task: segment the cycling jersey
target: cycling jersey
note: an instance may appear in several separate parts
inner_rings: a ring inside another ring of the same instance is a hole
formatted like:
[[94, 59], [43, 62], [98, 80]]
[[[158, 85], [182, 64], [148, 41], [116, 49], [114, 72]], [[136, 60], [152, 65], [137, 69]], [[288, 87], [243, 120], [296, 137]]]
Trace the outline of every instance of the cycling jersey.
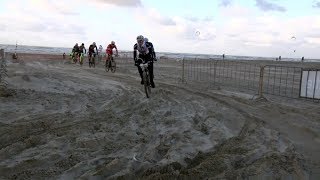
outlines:
[[139, 56], [144, 56], [149, 58], [145, 60], [150, 60], [150, 58], [155, 58], [155, 54], [153, 46], [153, 44], [149, 42], [145, 42], [141, 45], [140, 45], [136, 43], [134, 46], [134, 59], [137, 59], [137, 54], [136, 50], [137, 51], [139, 52]]
[[89, 53], [95, 53], [95, 49], [94, 51], [95, 48], [97, 52], [98, 51], [97, 48], [97, 46], [92, 44], [89, 46], [88, 52], [89, 50]]
[[97, 52], [101, 53], [103, 49], [103, 48], [100, 44], [99, 49], [99, 51]]
[[72, 52], [79, 52], [79, 46], [77, 45], [76, 44], [73, 48]]
[[84, 53], [83, 52], [84, 49], [86, 54], [86, 49], [84, 45], [81, 45], [79, 48], [80, 53]]
[[107, 46], [106, 52], [108, 55], [112, 55], [113, 53], [113, 51], [112, 51], [114, 47], [117, 51], [117, 49], [116, 45], [110, 44]]

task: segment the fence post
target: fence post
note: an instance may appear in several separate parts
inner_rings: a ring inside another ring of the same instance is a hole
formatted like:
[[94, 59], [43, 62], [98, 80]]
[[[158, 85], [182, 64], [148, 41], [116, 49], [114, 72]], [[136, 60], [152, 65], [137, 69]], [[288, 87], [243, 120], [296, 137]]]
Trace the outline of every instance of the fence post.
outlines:
[[0, 49], [0, 60], [4, 59], [4, 49]]
[[259, 87], [259, 93], [258, 91], [259, 96], [258, 99], [264, 99], [263, 94], [263, 87], [264, 81], [263, 80], [264, 74], [264, 70], [265, 66], [261, 66], [260, 68], [260, 72]]
[[185, 66], [184, 68], [185, 60], [185, 59], [183, 56], [182, 63], [182, 83], [186, 82], [185, 81], [185, 79], [184, 75], [185, 69], [184, 70]]
[[214, 72], [213, 77], [214, 85], [216, 85], [216, 74], [218, 61], [216, 60], [214, 63]]

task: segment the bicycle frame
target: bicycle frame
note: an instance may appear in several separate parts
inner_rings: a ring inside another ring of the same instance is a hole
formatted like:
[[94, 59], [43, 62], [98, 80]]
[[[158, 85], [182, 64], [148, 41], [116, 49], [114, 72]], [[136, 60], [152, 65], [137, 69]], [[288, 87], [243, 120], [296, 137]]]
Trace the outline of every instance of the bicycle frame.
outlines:
[[89, 54], [88, 57], [89, 63], [89, 67], [95, 67], [95, 53], [92, 53], [91, 57]]
[[106, 60], [105, 69], [107, 73], [109, 70], [110, 69], [112, 73], [114, 73], [116, 69], [116, 64], [114, 60], [113, 55], [111, 55], [107, 57]]
[[151, 85], [150, 80], [149, 69], [148, 71], [149, 63], [151, 62], [145, 62], [143, 59], [139, 58], [137, 59], [142, 61], [142, 62], [139, 66], [142, 68], [143, 74], [144, 87], [147, 99], [148, 97], [149, 99], [151, 92]]

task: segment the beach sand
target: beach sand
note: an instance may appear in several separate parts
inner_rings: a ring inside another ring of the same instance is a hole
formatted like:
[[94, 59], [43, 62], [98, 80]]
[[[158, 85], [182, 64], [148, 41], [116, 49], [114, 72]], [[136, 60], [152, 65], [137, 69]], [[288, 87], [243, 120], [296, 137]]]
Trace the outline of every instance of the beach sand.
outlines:
[[11, 60], [9, 54], [7, 65], [9, 83], [6, 96], [0, 96], [0, 179], [137, 179], [175, 179], [179, 178], [204, 179], [240, 179], [248, 177], [252, 179], [272, 179], [279, 178], [320, 179], [320, 103], [282, 99], [262, 101], [254, 101], [239, 93], [227, 93], [222, 90], [207, 89], [207, 85], [196, 85], [179, 83], [180, 71], [176, 61], [160, 61], [155, 64], [155, 80], [156, 88], [152, 90], [151, 98], [146, 98], [136, 69], [131, 60], [117, 58], [118, 65], [116, 73], [104, 72], [103, 63], [97, 64], [95, 68], [89, 68], [87, 62], [82, 67], [78, 64], [74, 64], [62, 59], [62, 55], [50, 55], [20, 54], [18, 60]]

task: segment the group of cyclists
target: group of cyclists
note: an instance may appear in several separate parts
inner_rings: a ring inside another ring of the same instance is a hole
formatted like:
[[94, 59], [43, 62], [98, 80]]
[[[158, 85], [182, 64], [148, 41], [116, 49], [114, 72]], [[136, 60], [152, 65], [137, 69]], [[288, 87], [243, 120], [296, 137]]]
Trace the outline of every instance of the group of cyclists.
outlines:
[[[80, 47], [78, 44], [79, 43], [76, 43], [72, 50], [71, 57], [71, 58], [75, 60], [75, 64], [76, 63], [78, 58], [85, 54], [87, 54], [87, 51], [83, 42]], [[100, 44], [99, 51], [95, 42], [94, 42], [89, 46], [88, 50], [88, 61], [89, 59], [89, 62], [93, 55], [93, 59], [94, 57], [95, 59], [96, 55], [102, 54], [102, 50], [103, 48]], [[112, 42], [107, 46], [106, 51], [107, 58], [106, 59], [106, 60], [110, 59], [108, 58], [113, 55], [113, 50], [115, 47], [116, 51], [116, 56], [118, 55], [118, 51], [114, 41], [110, 41]]]
[[[152, 88], [156, 88], [153, 79], [154, 79], [153, 68], [153, 61], [157, 61], [156, 56], [153, 45], [152, 43], [148, 41], [148, 39], [141, 35], [139, 35], [136, 39], [137, 42], [134, 44], [133, 49], [133, 57], [135, 66], [137, 66], [139, 74], [141, 78], [141, 84], [144, 84], [143, 77], [143, 71], [140, 65], [142, 63], [141, 59], [142, 59], [146, 62], [149, 62], [148, 71], [149, 69], [150, 77], [150, 83]], [[84, 43], [82, 43], [80, 47], [77, 42], [72, 50], [72, 59], [77, 59], [81, 56], [87, 53]], [[108, 62], [106, 61], [110, 61], [112, 57], [114, 48], [116, 51], [116, 56], [118, 56], [118, 51], [117, 46], [116, 46], [114, 41], [111, 41], [111, 43], [107, 45], [106, 50], [106, 57], [105, 61], [107, 66]], [[100, 44], [99, 50], [99, 52], [95, 42], [94, 42], [89, 46], [88, 50], [88, 59], [90, 64], [90, 60], [92, 57], [95, 58], [97, 54], [98, 55], [102, 53], [102, 47]]]

